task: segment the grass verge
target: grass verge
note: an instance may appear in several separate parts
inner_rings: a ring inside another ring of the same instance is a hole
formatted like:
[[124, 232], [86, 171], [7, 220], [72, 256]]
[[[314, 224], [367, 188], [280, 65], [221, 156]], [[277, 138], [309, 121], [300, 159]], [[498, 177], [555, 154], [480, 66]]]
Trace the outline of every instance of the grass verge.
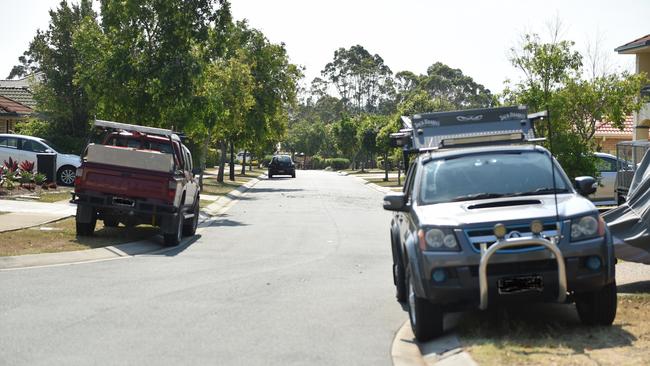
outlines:
[[363, 178], [368, 182], [376, 184], [380, 186], [392, 188], [402, 188], [403, 185], [405, 180], [403, 176], [401, 179], [401, 183], [400, 181], [399, 184], [397, 178], [395, 178], [389, 177], [388, 181], [384, 181], [383, 178]]
[[103, 222], [98, 221], [96, 231], [92, 237], [76, 237], [75, 218], [69, 218], [53, 223], [47, 224], [37, 227], [8, 232], [0, 233], [0, 256], [9, 256], [29, 254], [48, 253], [70, 251], [88, 249], [120, 244], [151, 238], [159, 233], [159, 229], [149, 226], [141, 226], [126, 228], [122, 226], [115, 228], [108, 228], [103, 226]]
[[[254, 178], [258, 177], [262, 172], [262, 170], [257, 170], [249, 171], [247, 170], [245, 175], [235, 174], [235, 181], [230, 181], [228, 178], [227, 170], [224, 178], [224, 182], [218, 182], [216, 177], [210, 176], [204, 177], [203, 182], [203, 191], [200, 193], [214, 195], [225, 195]], [[216, 172], [209, 171], [211, 174]]]
[[574, 306], [562, 305], [552, 305], [510, 308], [506, 311], [479, 313], [468, 313], [459, 323], [457, 330], [463, 346], [480, 365], [643, 365], [650, 364], [650, 311], [650, 294], [619, 295], [617, 317], [612, 327], [589, 327], [581, 325]]
[[71, 195], [70, 191], [67, 191], [63, 192], [59, 192], [53, 193], [41, 194], [38, 200], [39, 202], [43, 202], [50, 203], [57, 202], [65, 200], [69, 200], [71, 199]]

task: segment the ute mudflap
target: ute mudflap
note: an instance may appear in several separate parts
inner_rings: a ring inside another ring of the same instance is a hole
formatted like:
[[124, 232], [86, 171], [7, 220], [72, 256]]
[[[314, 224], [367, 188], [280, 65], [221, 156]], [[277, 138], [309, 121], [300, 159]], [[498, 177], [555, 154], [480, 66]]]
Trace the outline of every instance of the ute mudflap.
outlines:
[[[565, 302], [567, 293], [567, 288], [566, 267], [564, 257], [561, 251], [558, 247], [555, 236], [550, 241], [540, 236], [535, 236], [531, 237], [511, 238], [510, 239], [500, 238], [488, 248], [486, 243], [481, 243], [481, 256], [478, 273], [479, 277], [480, 302], [479, 307], [482, 311], [488, 308], [488, 287], [487, 266], [490, 259], [498, 250], [533, 245], [538, 245], [543, 246], [548, 250], [552, 252], [557, 262], [558, 276], [558, 291], [557, 302], [561, 303]], [[535, 286], [535, 278], [522, 278], [518, 279], [519, 283], [504, 284], [505, 287], [510, 286]]]
[[77, 190], [81, 193], [85, 191], [89, 191], [107, 194], [117, 197], [141, 198], [166, 202], [170, 201], [169, 192], [169, 181], [173, 178], [171, 174], [152, 171], [147, 171], [94, 163], [86, 163], [83, 167], [83, 175]]

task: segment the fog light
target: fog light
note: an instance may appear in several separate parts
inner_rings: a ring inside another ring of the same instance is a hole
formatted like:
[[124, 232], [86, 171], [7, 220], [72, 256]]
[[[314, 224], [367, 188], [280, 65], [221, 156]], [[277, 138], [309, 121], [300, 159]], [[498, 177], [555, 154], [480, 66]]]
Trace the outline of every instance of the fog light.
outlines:
[[588, 269], [595, 271], [601, 268], [601, 261], [599, 257], [597, 256], [591, 256], [587, 258], [586, 265]]
[[433, 271], [432, 277], [435, 282], [440, 283], [446, 281], [447, 277], [446, 271], [443, 269], [437, 269]]
[[543, 231], [543, 223], [539, 220], [533, 220], [530, 227], [533, 234], [538, 235]]
[[507, 232], [506, 227], [502, 224], [499, 223], [494, 226], [493, 232], [495, 236], [499, 239], [503, 239], [505, 236]]

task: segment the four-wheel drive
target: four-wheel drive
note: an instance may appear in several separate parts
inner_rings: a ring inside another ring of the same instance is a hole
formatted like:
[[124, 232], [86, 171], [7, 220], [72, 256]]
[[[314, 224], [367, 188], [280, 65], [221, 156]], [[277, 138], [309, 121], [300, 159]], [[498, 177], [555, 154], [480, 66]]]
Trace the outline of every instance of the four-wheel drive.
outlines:
[[580, 319], [587, 324], [612, 325], [616, 312], [615, 260], [611, 235], [595, 206], [585, 197], [595, 191], [596, 180], [591, 177], [577, 177], [573, 185], [548, 150], [534, 144], [533, 123], [522, 107], [503, 108], [423, 114], [404, 119], [404, 129], [392, 136], [398, 146], [403, 146], [406, 161], [410, 153], [416, 155], [408, 171], [403, 192], [388, 194], [384, 199], [384, 208], [394, 212], [390, 227], [393, 258], [393, 273], [398, 301], [407, 301], [411, 325], [417, 340], [425, 341], [443, 333], [443, 313], [475, 308], [486, 309], [507, 302], [575, 302]]
[[183, 235], [193, 235], [197, 228], [199, 213], [199, 190], [192, 166], [192, 159], [190, 151], [182, 142], [178, 135], [169, 130], [97, 120], [95, 126], [108, 131], [101, 144], [88, 144], [82, 160], [82, 165], [77, 171], [75, 182], [74, 201], [77, 205], [76, 228], [78, 235], [92, 235], [98, 220], [103, 220], [105, 226], [114, 227], [121, 223], [127, 226], [146, 224], [160, 227], [164, 237], [164, 243], [169, 246], [178, 245]]

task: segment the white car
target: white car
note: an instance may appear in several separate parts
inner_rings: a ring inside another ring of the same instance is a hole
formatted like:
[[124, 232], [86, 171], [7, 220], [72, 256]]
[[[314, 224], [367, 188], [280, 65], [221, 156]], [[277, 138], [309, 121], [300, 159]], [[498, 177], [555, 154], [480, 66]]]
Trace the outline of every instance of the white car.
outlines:
[[20, 163], [26, 160], [35, 163], [35, 172], [38, 168], [37, 165], [37, 154], [42, 153], [56, 153], [57, 170], [56, 177], [59, 184], [71, 186], [74, 184], [76, 170], [81, 164], [81, 158], [77, 155], [59, 153], [48, 141], [41, 138], [30, 136], [11, 134], [0, 134], [0, 165], [11, 157]]

